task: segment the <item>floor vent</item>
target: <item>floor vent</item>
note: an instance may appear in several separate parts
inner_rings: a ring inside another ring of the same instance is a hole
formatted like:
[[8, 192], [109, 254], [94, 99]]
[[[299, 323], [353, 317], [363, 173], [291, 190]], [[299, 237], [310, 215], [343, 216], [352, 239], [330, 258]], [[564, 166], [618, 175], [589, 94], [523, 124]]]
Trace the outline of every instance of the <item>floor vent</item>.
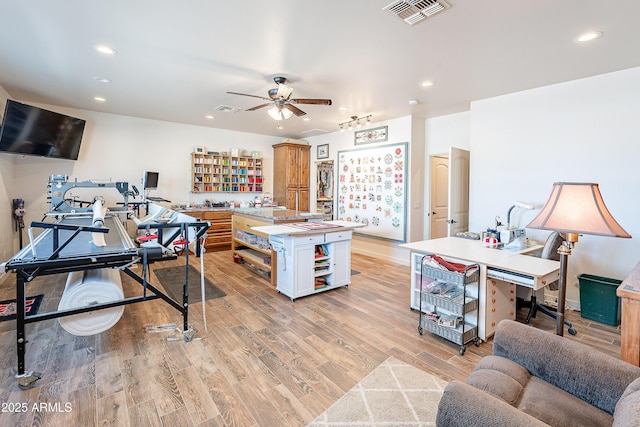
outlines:
[[442, 0], [398, 0], [382, 8], [391, 14], [401, 19], [408, 25], [414, 25], [419, 22], [434, 15], [435, 14], [451, 7], [446, 1]]
[[241, 108], [222, 104], [215, 108], [216, 110], [227, 113], [235, 113], [241, 110]]

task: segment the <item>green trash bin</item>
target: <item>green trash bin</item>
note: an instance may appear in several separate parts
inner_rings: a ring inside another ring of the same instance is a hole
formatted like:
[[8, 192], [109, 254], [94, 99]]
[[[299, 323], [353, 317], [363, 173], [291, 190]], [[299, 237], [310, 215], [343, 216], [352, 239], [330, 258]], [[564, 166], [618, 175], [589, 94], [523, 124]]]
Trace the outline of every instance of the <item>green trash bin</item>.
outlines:
[[619, 325], [620, 321], [620, 299], [616, 294], [617, 287], [623, 282], [620, 280], [586, 274], [580, 274], [578, 277], [580, 288], [580, 295], [581, 317], [602, 323], [615, 326]]

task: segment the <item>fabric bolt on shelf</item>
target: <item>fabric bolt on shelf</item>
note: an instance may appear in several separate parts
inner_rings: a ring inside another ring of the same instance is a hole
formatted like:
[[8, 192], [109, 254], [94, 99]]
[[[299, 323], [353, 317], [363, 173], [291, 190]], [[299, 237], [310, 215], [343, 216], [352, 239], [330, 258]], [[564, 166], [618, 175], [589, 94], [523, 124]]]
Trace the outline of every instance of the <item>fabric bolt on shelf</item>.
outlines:
[[[87, 307], [92, 305], [122, 300], [124, 296], [119, 270], [103, 268], [92, 270], [70, 272], [58, 307], [59, 310]], [[71, 334], [79, 336], [88, 336], [97, 334], [108, 330], [118, 322], [124, 311], [124, 305], [70, 316], [62, 317], [58, 319], [61, 326]]]
[[[182, 300], [183, 287], [185, 282], [185, 266], [178, 266], [174, 267], [169, 267], [153, 270], [158, 280], [162, 285], [168, 295], [173, 299], [179, 302], [183, 301]], [[202, 301], [201, 280], [200, 272], [194, 267], [189, 264], [189, 281], [188, 285], [189, 295], [189, 303], [193, 303]], [[213, 284], [209, 279], [205, 277], [205, 300], [218, 298], [226, 296], [226, 293]]]

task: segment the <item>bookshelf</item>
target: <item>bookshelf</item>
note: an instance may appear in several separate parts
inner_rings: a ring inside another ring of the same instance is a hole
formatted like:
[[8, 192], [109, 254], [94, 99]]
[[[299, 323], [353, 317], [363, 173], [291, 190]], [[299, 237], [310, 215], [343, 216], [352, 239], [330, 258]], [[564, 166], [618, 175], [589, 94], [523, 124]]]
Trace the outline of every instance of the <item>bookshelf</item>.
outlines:
[[250, 192], [259, 193], [263, 192], [263, 162], [261, 158], [215, 154], [194, 153], [192, 155], [192, 193], [217, 192]]

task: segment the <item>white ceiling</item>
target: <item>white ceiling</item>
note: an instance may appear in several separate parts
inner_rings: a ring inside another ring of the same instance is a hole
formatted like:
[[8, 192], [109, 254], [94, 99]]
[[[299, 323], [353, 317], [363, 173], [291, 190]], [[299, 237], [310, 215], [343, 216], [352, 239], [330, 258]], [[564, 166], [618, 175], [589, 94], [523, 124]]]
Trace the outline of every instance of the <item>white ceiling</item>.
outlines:
[[[623, 69], [640, 66], [640, 0], [447, 0], [452, 7], [411, 27], [381, 9], [393, 0], [255, 0], [233, 1], [205, 0], [119, 0], [99, 1], [3, 0], [0, 4], [0, 85], [16, 100], [293, 138], [302, 138], [336, 130], [349, 116], [371, 114], [374, 122], [410, 115], [430, 117], [468, 110], [471, 101]], [[248, 109], [263, 102], [256, 98], [228, 95], [227, 90], [266, 97], [276, 74], [289, 78], [294, 98], [331, 98], [333, 106], [298, 105], [311, 121], [295, 117], [282, 122], [283, 129], [279, 131], [265, 108], [251, 112], [225, 113], [214, 110], [222, 104]], [[587, 30], [601, 30], [605, 35], [591, 44], [577, 45], [572, 38]], [[95, 44], [108, 44], [118, 51], [109, 58], [94, 51]], [[109, 77], [111, 84], [98, 83], [94, 77]], [[434, 81], [432, 88], [419, 87], [423, 80]], [[95, 103], [94, 96], [106, 97], [105, 103]], [[409, 106], [409, 99], [419, 99], [418, 106]], [[213, 120], [204, 119], [207, 114], [216, 115]]]

